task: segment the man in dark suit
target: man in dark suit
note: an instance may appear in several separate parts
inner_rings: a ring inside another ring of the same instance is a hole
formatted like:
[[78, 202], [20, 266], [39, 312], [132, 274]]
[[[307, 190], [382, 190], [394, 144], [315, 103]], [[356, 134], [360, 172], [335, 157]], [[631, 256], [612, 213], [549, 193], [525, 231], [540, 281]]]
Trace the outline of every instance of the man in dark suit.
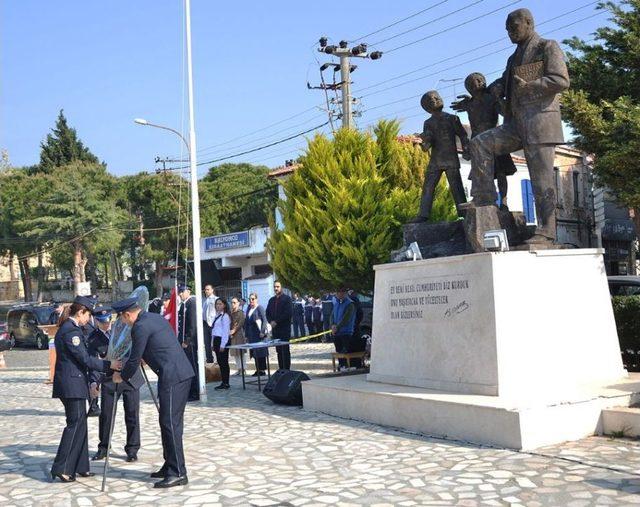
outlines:
[[[191, 293], [190, 287], [181, 283], [178, 287], [178, 293], [182, 302], [178, 311], [178, 339], [194, 371], [198, 371], [198, 360], [197, 356], [198, 352], [197, 343], [197, 327], [196, 298]], [[188, 401], [199, 401], [199, 388], [197, 376], [192, 382]]]
[[553, 171], [555, 145], [564, 143], [559, 104], [559, 94], [568, 88], [570, 83], [563, 53], [556, 41], [541, 38], [535, 31], [533, 17], [529, 9], [519, 9], [508, 14], [506, 27], [510, 40], [517, 45], [517, 49], [508, 60], [504, 75], [490, 86], [497, 97], [506, 99], [506, 107], [503, 124], [475, 136], [470, 143], [473, 170], [472, 190], [473, 206], [485, 206], [495, 204], [497, 197], [493, 181], [495, 169], [495, 157], [524, 149], [534, 194], [538, 225], [534, 236], [526, 242], [543, 246], [553, 243], [556, 238], [556, 221], [555, 217], [556, 199]]
[[115, 384], [131, 380], [140, 369], [140, 362], [142, 358], [158, 377], [158, 393], [160, 406], [159, 417], [163, 448], [164, 465], [150, 476], [163, 479], [153, 485], [157, 488], [165, 488], [182, 485], [186, 485], [188, 481], [183, 449], [183, 418], [192, 379], [195, 375], [194, 369], [183, 353], [174, 333], [167, 321], [159, 315], [143, 311], [138, 307], [136, 297], [113, 303], [113, 309], [119, 313], [123, 322], [131, 327], [132, 347], [131, 354], [122, 369], [122, 373], [115, 372], [112, 377]]
[[[272, 329], [272, 338], [288, 342], [291, 337], [292, 301], [288, 295], [283, 293], [281, 282], [277, 281], [274, 284], [275, 295], [270, 298], [266, 310], [266, 319], [270, 322]], [[281, 369], [290, 369], [291, 362], [290, 349], [289, 345], [276, 347], [279, 367]]]
[[[128, 382], [122, 382], [117, 390], [117, 394], [122, 396], [124, 408], [124, 416], [127, 435], [125, 449], [127, 462], [137, 461], [137, 453], [140, 447], [140, 434], [139, 411], [140, 405], [139, 390], [145, 381], [142, 373], [139, 369]], [[99, 420], [99, 439], [98, 450], [92, 458], [92, 462], [106, 458], [110, 429], [112, 412], [116, 394], [116, 385], [112, 380], [112, 372], [104, 373], [92, 371], [90, 376], [92, 389], [100, 385], [101, 395], [101, 404], [102, 408]], [[97, 307], [93, 313], [97, 328], [88, 338], [88, 350], [91, 355], [96, 355], [102, 358], [106, 357], [110, 337], [111, 323], [111, 308]]]

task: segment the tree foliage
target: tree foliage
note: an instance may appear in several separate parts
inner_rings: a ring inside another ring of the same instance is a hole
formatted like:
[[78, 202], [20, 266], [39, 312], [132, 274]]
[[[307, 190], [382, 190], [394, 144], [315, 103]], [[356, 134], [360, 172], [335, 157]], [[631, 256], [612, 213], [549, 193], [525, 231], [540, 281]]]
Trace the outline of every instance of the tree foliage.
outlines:
[[247, 163], [233, 164], [229, 163], [210, 168], [208, 174], [199, 181], [202, 236], [245, 230], [257, 225], [267, 225], [268, 216], [272, 215], [277, 201], [277, 185], [268, 179], [269, 169], [265, 166], [258, 166]]
[[91, 163], [99, 163], [98, 159], [82, 142], [78, 137], [75, 129], [69, 126], [62, 110], [60, 110], [55, 126], [47, 136], [45, 141], [41, 143], [40, 163], [37, 170], [47, 173], [51, 172], [54, 168], [64, 166], [75, 161]]
[[609, 2], [600, 3], [598, 8], [610, 10], [612, 17], [612, 26], [599, 28], [595, 34], [595, 41], [591, 43], [575, 38], [565, 41], [573, 51], [568, 54], [568, 63], [572, 81], [572, 89], [563, 95], [563, 114], [576, 134], [575, 143], [579, 148], [595, 155], [594, 173], [599, 183], [610, 188], [619, 200], [626, 205], [640, 211], [640, 173], [636, 164], [640, 157], [640, 0], [623, 0], [619, 5]]
[[[394, 121], [381, 121], [371, 134], [345, 129], [338, 131], [333, 139], [318, 135], [309, 142], [306, 153], [301, 159], [301, 166], [283, 183], [286, 199], [278, 202], [278, 208], [282, 215], [284, 228], [274, 231], [268, 245], [275, 271], [287, 285], [305, 291], [334, 288], [341, 283], [363, 292], [372, 292], [374, 279], [373, 265], [388, 261], [390, 251], [399, 247], [402, 241], [401, 225], [417, 213], [425, 169], [429, 157], [414, 144], [398, 141], [399, 124]], [[455, 207], [443, 181], [437, 189], [432, 220], [452, 220], [455, 216]]]

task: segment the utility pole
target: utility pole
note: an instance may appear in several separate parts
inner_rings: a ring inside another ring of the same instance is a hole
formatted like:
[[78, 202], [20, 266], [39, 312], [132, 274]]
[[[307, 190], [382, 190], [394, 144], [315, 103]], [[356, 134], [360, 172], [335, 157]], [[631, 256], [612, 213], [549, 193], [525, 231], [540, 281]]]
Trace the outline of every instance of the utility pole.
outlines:
[[[353, 114], [352, 107], [354, 100], [351, 94], [351, 73], [358, 67], [351, 64], [350, 57], [367, 58], [374, 60], [382, 58], [382, 51], [367, 52], [367, 43], [361, 43], [350, 48], [345, 40], [340, 41], [338, 46], [334, 45], [328, 45], [328, 39], [322, 36], [319, 40], [319, 46], [318, 51], [340, 58], [340, 65], [333, 64], [335, 73], [339, 68], [340, 74], [340, 82], [333, 85], [325, 85], [323, 80], [323, 85], [315, 88], [328, 89], [339, 89], [341, 93], [341, 115], [343, 128], [353, 128]], [[325, 63], [321, 68], [321, 72], [327, 68]]]

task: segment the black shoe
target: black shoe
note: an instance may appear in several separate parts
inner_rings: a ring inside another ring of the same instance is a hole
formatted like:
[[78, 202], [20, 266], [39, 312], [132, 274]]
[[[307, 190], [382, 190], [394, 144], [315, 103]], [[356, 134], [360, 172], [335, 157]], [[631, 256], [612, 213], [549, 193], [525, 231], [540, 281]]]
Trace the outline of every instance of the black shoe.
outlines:
[[62, 483], [74, 482], [77, 478], [73, 475], [57, 474], [51, 473], [52, 479], [54, 482], [56, 477], [60, 479]]
[[250, 376], [255, 377], [259, 375], [259, 371], [256, 371]]
[[126, 461], [127, 462], [134, 462], [138, 460], [138, 458], [136, 454], [127, 454]]
[[229, 384], [223, 383], [221, 383], [221, 384], [213, 389], [218, 390], [225, 390], [230, 388]]
[[174, 476], [167, 476], [162, 480], [154, 484], [154, 488], [168, 488], [176, 486], [180, 486], [188, 484], [188, 479], [186, 475], [178, 477]]
[[101, 460], [105, 458], [106, 458], [107, 453], [106, 450], [102, 449], [98, 449], [98, 450], [95, 455], [90, 459], [93, 461]]
[[153, 471], [150, 475], [151, 478], [164, 478], [166, 474], [165, 468], [163, 467], [158, 470], [154, 472]]
[[88, 472], [78, 472], [77, 475], [84, 478], [91, 477], [95, 476], [95, 473], [90, 471]]
[[262, 371], [262, 370], [258, 372], [259, 377], [260, 376], [264, 376], [266, 375], [265, 371]]

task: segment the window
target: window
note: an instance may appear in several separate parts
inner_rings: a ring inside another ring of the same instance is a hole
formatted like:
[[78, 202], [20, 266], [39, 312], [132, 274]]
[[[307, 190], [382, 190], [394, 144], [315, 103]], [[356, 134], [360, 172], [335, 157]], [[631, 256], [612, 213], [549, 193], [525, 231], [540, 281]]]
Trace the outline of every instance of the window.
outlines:
[[572, 172], [573, 182], [573, 198], [574, 202], [573, 204], [575, 208], [581, 207], [580, 192], [580, 176], [579, 172]]
[[525, 215], [528, 224], [535, 223], [535, 202], [532, 188], [531, 181], [527, 179], [523, 179], [521, 182], [521, 188], [523, 207], [523, 211]]
[[561, 182], [560, 171], [558, 167], [554, 167], [554, 180], [555, 184], [556, 202], [557, 207], [562, 207], [561, 194]]

